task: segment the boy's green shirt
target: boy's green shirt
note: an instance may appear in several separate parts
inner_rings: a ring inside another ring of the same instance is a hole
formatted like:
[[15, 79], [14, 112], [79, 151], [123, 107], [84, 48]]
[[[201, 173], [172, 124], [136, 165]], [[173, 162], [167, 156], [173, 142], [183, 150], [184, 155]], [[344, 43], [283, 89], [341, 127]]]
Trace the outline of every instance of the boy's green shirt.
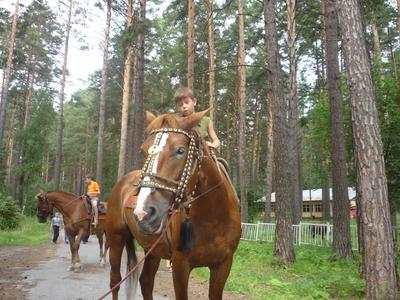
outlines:
[[203, 138], [207, 138], [208, 136], [208, 128], [210, 120], [210, 118], [206, 116], [204, 116], [199, 123], [197, 127], [198, 132], [199, 131]]
[[[208, 136], [208, 128], [210, 120], [210, 118], [208, 116], [204, 116], [201, 120], [197, 126], [197, 129], [203, 138], [207, 138]], [[181, 115], [177, 113], [178, 116], [182, 117]]]

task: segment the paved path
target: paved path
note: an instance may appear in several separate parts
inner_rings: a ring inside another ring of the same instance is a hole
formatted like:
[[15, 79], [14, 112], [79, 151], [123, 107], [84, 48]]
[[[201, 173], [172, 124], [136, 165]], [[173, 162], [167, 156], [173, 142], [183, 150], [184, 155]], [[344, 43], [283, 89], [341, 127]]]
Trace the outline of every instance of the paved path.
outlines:
[[[97, 299], [102, 296], [108, 291], [110, 266], [108, 262], [104, 268], [100, 266], [98, 262], [99, 248], [96, 236], [91, 236], [87, 244], [81, 244], [79, 252], [80, 254], [82, 269], [77, 272], [67, 271], [70, 261], [70, 254], [69, 245], [65, 244], [63, 236], [59, 236], [58, 244], [54, 245], [50, 244], [49, 247], [57, 247], [56, 256], [52, 259], [42, 263], [30, 270], [25, 272], [24, 276], [30, 281], [36, 285], [30, 290], [29, 299], [76, 300], [88, 300]], [[120, 299], [126, 299], [125, 286], [123, 282], [119, 293]], [[170, 299], [155, 295], [153, 299], [157, 300]], [[135, 299], [142, 299], [139, 287]], [[121, 273], [123, 277], [126, 272], [124, 263]], [[112, 299], [110, 295], [105, 299]]]

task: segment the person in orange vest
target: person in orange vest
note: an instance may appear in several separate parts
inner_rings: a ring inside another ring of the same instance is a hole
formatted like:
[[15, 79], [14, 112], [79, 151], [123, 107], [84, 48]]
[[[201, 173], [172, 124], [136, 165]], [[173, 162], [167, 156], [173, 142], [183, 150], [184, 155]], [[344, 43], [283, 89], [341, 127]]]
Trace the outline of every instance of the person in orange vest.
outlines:
[[87, 195], [89, 196], [94, 214], [94, 219], [93, 224], [96, 228], [98, 221], [98, 205], [100, 193], [100, 187], [98, 183], [96, 182], [92, 176], [88, 175], [86, 178], [86, 182], [88, 186], [87, 189]]

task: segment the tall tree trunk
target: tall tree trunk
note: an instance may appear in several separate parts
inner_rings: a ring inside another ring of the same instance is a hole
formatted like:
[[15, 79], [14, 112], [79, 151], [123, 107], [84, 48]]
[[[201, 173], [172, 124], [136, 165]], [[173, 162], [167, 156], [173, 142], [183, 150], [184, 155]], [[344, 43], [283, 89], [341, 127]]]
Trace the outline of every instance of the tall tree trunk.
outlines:
[[13, 60], [15, 41], [17, 22], [18, 18], [19, 6], [19, 0], [16, 0], [11, 32], [8, 48], [8, 53], [7, 60], [4, 73], [4, 79], [2, 87], [1, 95], [0, 110], [0, 146], [2, 142], [5, 129], [5, 123], [6, 113], [8, 98], [8, 94], [10, 86], [11, 76], [11, 72]]
[[371, 25], [373, 41], [373, 51], [374, 63], [375, 63], [378, 70], [377, 70], [379, 75], [383, 75], [382, 73], [382, 69], [381, 62], [382, 64], [381, 51], [380, 40], [379, 36], [379, 32], [375, 14], [376, 13], [372, 12]]
[[242, 222], [248, 222], [248, 204], [247, 200], [246, 177], [246, 107], [246, 80], [245, 57], [244, 30], [243, 1], [244, 0], [238, 0], [239, 43], [238, 52], [238, 88], [239, 110], [239, 143], [238, 147], [239, 151], [239, 177], [241, 197], [240, 196], [241, 206], [241, 216]]
[[28, 78], [28, 89], [27, 94], [25, 98], [24, 114], [24, 118], [23, 127], [25, 130], [27, 126], [30, 118], [31, 105], [33, 92], [33, 87], [35, 80], [35, 74], [36, 76], [35, 69], [35, 65], [33, 65], [33, 69], [29, 75]]
[[331, 120], [331, 149], [332, 171], [333, 224], [333, 252], [335, 256], [345, 259], [352, 258], [349, 214], [343, 212], [348, 211], [349, 204], [347, 180], [344, 131], [343, 106], [343, 99], [341, 89], [338, 55], [339, 54], [338, 41], [338, 25], [337, 16], [335, 8], [335, 0], [324, 0], [323, 4], [325, 7], [325, 22], [327, 58], [327, 72], [328, 90], [330, 102]]
[[187, 87], [193, 90], [194, 86], [194, 37], [195, 5], [194, 0], [188, 0], [188, 66], [187, 83]]
[[[136, 100], [137, 80], [136, 67], [138, 59], [138, 50], [135, 43], [132, 55], [134, 56], [132, 65], [131, 70], [132, 68], [131, 77], [132, 75], [131, 86], [132, 90], [129, 108], [128, 111], [128, 117], [127, 142], [126, 159], [125, 166], [125, 170], [133, 170], [134, 159], [133, 154], [134, 152], [133, 147], [134, 149], [135, 131], [134, 126], [135, 118], [135, 114]], [[135, 42], [137, 44], [137, 38]]]
[[[30, 113], [33, 91], [33, 87], [35, 79], [35, 70], [36, 68], [34, 63], [33, 63], [31, 72], [28, 76], [28, 88], [27, 93], [25, 99], [24, 112], [23, 125], [23, 129], [26, 130], [30, 117]], [[20, 205], [23, 209], [26, 204], [26, 195], [23, 190], [26, 181], [28, 180], [24, 172], [19, 175], [18, 183], [20, 190]], [[22, 165], [25, 160], [25, 146], [23, 141], [18, 144], [16, 148], [17, 148], [16, 154], [17, 165]]]
[[96, 172], [96, 176], [97, 182], [102, 183], [103, 181], [103, 169], [104, 147], [104, 142], [105, 120], [105, 107], [106, 97], [107, 81], [108, 59], [109, 38], [110, 34], [111, 10], [111, 0], [107, 0], [107, 13], [106, 20], [104, 41], [103, 56], [103, 64], [101, 82], [100, 106], [99, 109], [99, 118], [98, 141], [97, 149]]
[[43, 167], [42, 175], [42, 179], [44, 182], [48, 182], [49, 178], [49, 167], [50, 157], [50, 153], [48, 150], [43, 158], [43, 163], [42, 167]]
[[136, 52], [135, 75], [136, 88], [135, 90], [134, 123], [133, 155], [133, 169], [139, 169], [142, 165], [143, 162], [140, 153], [140, 147], [144, 140], [145, 124], [144, 97], [144, 54], [145, 32], [144, 30], [146, 13], [146, 0], [140, 0], [140, 8], [139, 25], [141, 29], [138, 35], [137, 39]]
[[[133, 46], [129, 43], [128, 47], [124, 65], [124, 80], [122, 102], [121, 130], [120, 143], [119, 159], [118, 172], [118, 178], [121, 178], [125, 174], [126, 158], [127, 143], [128, 123], [129, 100], [130, 92], [131, 67], [132, 61], [132, 52]], [[127, 27], [129, 28], [133, 26], [133, 21], [132, 0], [128, 0], [128, 6]]]
[[272, 92], [271, 90], [272, 84], [270, 81], [269, 85], [269, 89], [267, 99], [267, 126], [266, 131], [267, 143], [267, 147], [266, 164], [267, 162], [266, 171], [266, 181], [265, 196], [266, 200], [265, 204], [263, 222], [268, 223], [270, 222], [271, 206], [271, 201], [273, 169], [273, 127], [273, 122], [272, 101], [273, 97], [272, 96]]
[[257, 168], [259, 141], [259, 123], [260, 117], [259, 98], [257, 95], [256, 99], [253, 125], [252, 144], [252, 148], [251, 175], [251, 186], [256, 189], [257, 184], [257, 180], [258, 168]]
[[233, 103], [232, 112], [231, 133], [232, 131], [231, 140], [232, 141], [231, 145], [232, 171], [232, 175], [231, 177], [235, 186], [240, 186], [239, 179], [239, 156], [237, 147], [239, 144], [239, 133], [237, 129], [239, 125], [237, 118], [239, 115], [239, 103], [238, 86], [238, 82], [239, 78], [237, 78], [235, 89], [234, 99]]
[[322, 201], [323, 219], [325, 222], [329, 222], [331, 218], [330, 199], [329, 182], [327, 164], [325, 164], [324, 168], [323, 177], [322, 196]]
[[397, 24], [399, 35], [400, 33], [400, 0], [396, 0], [397, 6]]
[[215, 78], [215, 40], [214, 27], [213, 4], [213, 0], [207, 0], [208, 16], [208, 35], [209, 71], [209, 107], [215, 107], [210, 113], [210, 117], [214, 126], [218, 125], [215, 118], [216, 114], [216, 109], [217, 109], [216, 105]]
[[378, 113], [378, 119], [383, 123], [385, 118], [381, 101], [382, 99], [382, 90], [384, 79], [384, 75], [382, 67], [381, 47], [380, 44], [379, 32], [375, 13], [372, 8], [371, 15], [371, 27], [373, 46], [373, 58], [372, 71], [373, 81], [375, 85], [375, 89]]
[[265, 30], [268, 42], [267, 49], [267, 54], [272, 84], [273, 110], [273, 136], [280, 139], [274, 139], [274, 167], [276, 190], [276, 222], [275, 245], [274, 254], [282, 258], [283, 263], [287, 265], [295, 261], [292, 232], [292, 207], [290, 201], [290, 191], [288, 179], [289, 178], [288, 145], [287, 124], [283, 94], [281, 70], [278, 47], [278, 43], [276, 25], [276, 9], [275, 0], [264, 0], [264, 8]]
[[319, 79], [320, 84], [318, 85], [323, 86], [321, 82], [325, 82], [326, 76], [326, 69], [325, 71], [326, 63], [326, 30], [325, 28], [326, 26], [324, 17], [325, 13], [325, 7], [322, 3], [321, 5], [321, 9], [320, 20], [321, 24], [320, 37], [321, 42], [320, 49], [320, 57], [321, 59], [320, 63], [321, 71]]
[[206, 74], [203, 72], [202, 71], [201, 77], [200, 90], [200, 94], [197, 98], [197, 100], [201, 103], [206, 103]]
[[6, 168], [5, 185], [11, 186], [10, 185], [15, 182], [14, 177], [15, 179], [15, 172], [14, 172], [16, 164], [16, 158], [14, 146], [15, 142], [15, 138], [14, 134], [15, 130], [16, 118], [17, 110], [19, 106], [19, 96], [17, 93], [17, 95], [14, 107], [12, 111], [9, 128], [10, 128], [8, 134], [7, 151]]
[[360, 4], [355, 0], [338, 0], [337, 4], [339, 24], [341, 32], [349, 85], [350, 107], [352, 115], [352, 125], [355, 138], [354, 143], [357, 165], [356, 170], [360, 196], [362, 231], [363, 229], [366, 288], [366, 295], [368, 299], [397, 299], [397, 291], [394, 252], [385, 169], [385, 165], [383, 157], [383, 149], [374, 94], [370, 63], [366, 47]]
[[387, 31], [389, 44], [389, 48], [391, 56], [391, 63], [393, 70], [393, 74], [396, 81], [398, 81], [397, 66], [396, 57], [393, 50], [393, 42], [391, 33], [390, 26], [388, 26]]
[[293, 224], [299, 224], [302, 217], [302, 202], [300, 181], [300, 177], [299, 170], [300, 172], [299, 149], [300, 136], [299, 127], [299, 103], [297, 89], [297, 81], [296, 77], [297, 73], [296, 52], [295, 41], [296, 43], [296, 29], [295, 14], [296, 0], [287, 0], [288, 22], [287, 26], [288, 36], [289, 66], [290, 71], [289, 76], [289, 141], [290, 145], [289, 152], [289, 158], [291, 162], [290, 175], [291, 197], [293, 209]]
[[71, 24], [73, 4], [73, 0], [69, 0], [69, 5], [68, 18], [66, 26], [66, 32], [64, 52], [64, 58], [62, 72], [61, 85], [59, 95], [59, 117], [57, 126], [56, 147], [55, 161], [54, 170], [54, 176], [53, 180], [55, 189], [59, 189], [60, 185], [62, 150], [63, 135], [64, 115], [63, 110], [65, 94], [65, 88], [67, 72], [67, 65], [69, 45], [69, 37], [71, 29]]

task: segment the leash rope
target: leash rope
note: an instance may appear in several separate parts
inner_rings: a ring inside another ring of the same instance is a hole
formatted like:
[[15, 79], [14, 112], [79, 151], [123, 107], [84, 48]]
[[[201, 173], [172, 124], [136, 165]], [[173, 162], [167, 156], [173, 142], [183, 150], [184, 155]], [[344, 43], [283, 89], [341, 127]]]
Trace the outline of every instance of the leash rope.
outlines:
[[132, 275], [132, 274], [139, 266], [145, 259], [154, 249], [161, 240], [164, 235], [169, 227], [170, 224], [172, 220], [172, 218], [177, 212], [177, 210], [172, 210], [171, 215], [162, 231], [160, 235], [154, 243], [149, 249], [142, 259], [140, 259], [134, 267], [128, 272], [124, 278], [123, 278], [113, 287], [105, 294], [99, 298], [98, 299], [98, 300], [102, 300], [123, 283], [128, 277]]

